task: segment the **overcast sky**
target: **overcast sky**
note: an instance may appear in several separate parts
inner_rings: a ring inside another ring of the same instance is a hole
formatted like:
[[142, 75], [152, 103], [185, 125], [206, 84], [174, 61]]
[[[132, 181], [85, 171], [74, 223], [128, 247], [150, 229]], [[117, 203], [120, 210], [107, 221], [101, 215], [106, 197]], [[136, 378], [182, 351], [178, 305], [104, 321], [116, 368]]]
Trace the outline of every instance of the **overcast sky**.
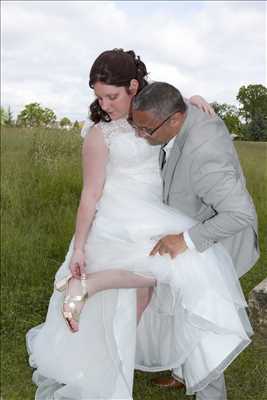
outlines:
[[82, 120], [86, 117], [89, 103], [93, 100], [93, 92], [88, 86], [88, 76], [90, 67], [97, 56], [104, 50], [115, 48], [133, 49], [146, 63], [151, 79], [166, 81], [178, 87], [184, 95], [201, 94], [208, 100], [236, 104], [236, 96], [241, 85], [256, 84], [266, 84], [266, 3], [261, 1], [112, 1], [13, 1], [1, 1], [1, 73], [2, 89], [1, 104], [5, 107], [10, 106], [15, 115], [28, 103], [37, 102], [46, 107], [52, 108], [59, 118], [66, 116], [73, 120]]

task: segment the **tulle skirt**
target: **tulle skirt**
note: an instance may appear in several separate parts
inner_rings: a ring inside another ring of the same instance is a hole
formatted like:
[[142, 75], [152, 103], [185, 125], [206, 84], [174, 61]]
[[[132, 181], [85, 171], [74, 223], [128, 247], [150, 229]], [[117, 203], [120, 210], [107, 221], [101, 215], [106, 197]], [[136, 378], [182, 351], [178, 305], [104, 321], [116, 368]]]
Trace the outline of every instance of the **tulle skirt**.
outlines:
[[[136, 293], [134, 289], [113, 289], [99, 293], [88, 300], [81, 315], [79, 332], [72, 334], [68, 329], [61, 315], [63, 295], [57, 291], [52, 294], [45, 323], [30, 330], [26, 336], [31, 365], [36, 368], [33, 379], [38, 386], [35, 400], [61, 399], [85, 400], [100, 399], [132, 399], [133, 368], [145, 371], [160, 371], [174, 368], [185, 382], [188, 395], [201, 390], [220, 375], [224, 370], [250, 342], [252, 331], [246, 312], [246, 303], [230, 257], [221, 245], [217, 244], [202, 253], [190, 249], [173, 259], [166, 255], [149, 256], [150, 251], [159, 238], [167, 234], [183, 232], [196, 223], [190, 218], [162, 204], [157, 195], [127, 186], [126, 182], [119, 190], [114, 190], [114, 185], [106, 185], [105, 194], [99, 204], [98, 211], [86, 243], [86, 258], [88, 270], [92, 272], [110, 269], [123, 269], [147, 276], [155, 276], [157, 283], [151, 302], [144, 313], [138, 327], [136, 327]], [[55, 276], [56, 281], [67, 274], [73, 249], [73, 239], [65, 260]], [[140, 196], [136, 197], [136, 189]]]

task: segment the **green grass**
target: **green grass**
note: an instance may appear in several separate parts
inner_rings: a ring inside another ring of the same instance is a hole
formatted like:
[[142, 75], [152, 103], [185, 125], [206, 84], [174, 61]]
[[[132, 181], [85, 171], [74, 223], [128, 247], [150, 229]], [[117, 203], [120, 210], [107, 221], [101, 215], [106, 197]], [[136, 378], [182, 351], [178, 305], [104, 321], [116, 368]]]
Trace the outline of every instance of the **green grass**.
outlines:
[[[52, 288], [54, 275], [63, 260], [74, 230], [75, 217], [81, 189], [81, 176], [80, 155], [81, 139], [77, 133], [48, 130], [22, 130], [6, 128], [1, 133], [2, 153], [2, 260], [2, 289], [1, 293], [2, 307], [2, 400], [29, 400], [34, 398], [35, 387], [31, 382], [32, 371], [28, 366], [28, 359], [25, 347], [25, 333], [33, 326], [44, 321]], [[248, 187], [254, 199], [259, 217], [262, 256], [257, 265], [241, 280], [245, 295], [266, 276], [267, 256], [264, 241], [264, 224], [267, 220], [265, 199], [267, 192], [266, 164], [267, 160], [267, 143], [237, 142], [236, 146], [240, 156], [247, 179]], [[229, 400], [265, 400], [267, 396], [266, 382], [267, 370], [267, 351], [266, 344], [261, 338], [256, 336], [253, 342], [232, 364], [226, 371], [226, 377], [229, 396]], [[152, 375], [136, 372], [134, 395], [135, 400], [161, 399], [168, 400], [190, 399], [181, 392], [157, 390], [148, 383]]]

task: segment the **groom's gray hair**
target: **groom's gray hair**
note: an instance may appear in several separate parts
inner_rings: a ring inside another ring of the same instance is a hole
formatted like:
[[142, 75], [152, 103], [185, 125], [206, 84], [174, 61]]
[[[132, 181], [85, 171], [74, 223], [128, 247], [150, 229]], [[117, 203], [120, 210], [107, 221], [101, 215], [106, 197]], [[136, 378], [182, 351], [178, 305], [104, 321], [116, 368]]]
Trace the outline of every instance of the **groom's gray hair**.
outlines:
[[140, 91], [135, 97], [132, 104], [133, 110], [144, 111], [148, 111], [153, 113], [161, 118], [166, 118], [173, 113], [178, 112], [185, 112], [187, 107], [181, 94], [179, 90], [173, 86], [167, 83], [163, 82], [153, 82]]

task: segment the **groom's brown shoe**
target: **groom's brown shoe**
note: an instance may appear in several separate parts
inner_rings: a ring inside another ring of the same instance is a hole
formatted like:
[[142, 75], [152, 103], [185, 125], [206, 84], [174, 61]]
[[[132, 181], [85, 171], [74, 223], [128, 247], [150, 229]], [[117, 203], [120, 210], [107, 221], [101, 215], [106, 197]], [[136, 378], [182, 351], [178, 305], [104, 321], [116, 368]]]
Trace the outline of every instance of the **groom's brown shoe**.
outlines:
[[181, 389], [185, 388], [184, 384], [175, 379], [171, 376], [169, 377], [160, 377], [152, 379], [151, 382], [152, 384], [157, 386], [161, 388], [170, 389]]

